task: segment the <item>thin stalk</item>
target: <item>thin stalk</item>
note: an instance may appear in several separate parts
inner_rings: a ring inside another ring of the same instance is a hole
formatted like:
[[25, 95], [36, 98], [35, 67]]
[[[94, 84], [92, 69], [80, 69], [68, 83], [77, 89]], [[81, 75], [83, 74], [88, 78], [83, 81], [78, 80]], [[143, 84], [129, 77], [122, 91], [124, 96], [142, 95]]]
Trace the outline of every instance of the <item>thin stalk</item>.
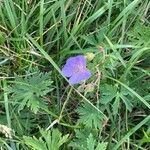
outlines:
[[40, 43], [42, 47], [43, 45], [43, 27], [44, 29], [43, 25], [43, 21], [44, 7], [44, 0], [41, 0], [40, 5], [40, 19], [39, 17], [40, 25], [40, 30], [39, 28], [40, 32]]
[[71, 86], [69, 93], [68, 91], [68, 94], [66, 100], [63, 105], [61, 110], [60, 115], [58, 120], [60, 121], [62, 119], [64, 110], [69, 100], [71, 93], [73, 89]]
[[[126, 118], [126, 130], [128, 133], [129, 128], [128, 130], [128, 110], [126, 108], [126, 114], [125, 112]], [[127, 150], [130, 150], [130, 138], [128, 136], [127, 141]]]

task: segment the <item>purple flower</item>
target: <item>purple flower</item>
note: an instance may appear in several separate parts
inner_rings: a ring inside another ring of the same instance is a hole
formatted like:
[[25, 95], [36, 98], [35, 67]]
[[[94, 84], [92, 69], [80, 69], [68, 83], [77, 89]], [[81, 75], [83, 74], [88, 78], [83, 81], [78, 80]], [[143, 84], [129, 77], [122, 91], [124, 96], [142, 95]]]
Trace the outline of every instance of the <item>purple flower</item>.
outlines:
[[69, 83], [72, 84], [76, 84], [84, 80], [90, 79], [89, 78], [91, 75], [90, 71], [86, 68], [86, 60], [84, 56], [82, 55], [78, 55], [80, 56], [71, 57], [68, 59], [66, 63], [62, 69], [62, 74], [67, 77], [69, 77]]

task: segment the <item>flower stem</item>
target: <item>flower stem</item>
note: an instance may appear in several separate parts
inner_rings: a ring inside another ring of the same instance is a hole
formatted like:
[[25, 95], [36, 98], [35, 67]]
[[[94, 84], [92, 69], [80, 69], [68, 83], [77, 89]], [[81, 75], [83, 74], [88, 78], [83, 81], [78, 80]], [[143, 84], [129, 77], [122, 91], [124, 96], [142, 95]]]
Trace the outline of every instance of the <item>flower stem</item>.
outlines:
[[64, 110], [66, 106], [67, 102], [68, 103], [71, 93], [73, 89], [72, 86], [69, 91], [66, 99], [62, 107], [59, 117], [58, 121], [59, 119], [59, 123], [61, 119], [62, 119]]

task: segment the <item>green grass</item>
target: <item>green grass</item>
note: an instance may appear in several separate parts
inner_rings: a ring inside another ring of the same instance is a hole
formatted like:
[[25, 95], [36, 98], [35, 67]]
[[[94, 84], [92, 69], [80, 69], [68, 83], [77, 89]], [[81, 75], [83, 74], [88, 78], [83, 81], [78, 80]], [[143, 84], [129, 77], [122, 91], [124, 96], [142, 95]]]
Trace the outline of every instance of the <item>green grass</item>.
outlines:
[[[0, 2], [0, 149], [19, 150], [35, 149], [36, 150], [136, 150], [146, 150], [150, 149], [150, 66], [150, 21], [149, 14], [150, 4], [149, 0], [123, 0], [65, 0], [6, 0]], [[67, 58], [81, 54], [86, 56], [88, 53], [93, 53], [95, 57], [92, 61], [87, 61], [87, 67], [92, 74], [89, 80], [75, 85], [70, 85], [67, 78], [63, 76], [61, 70], [67, 59]]]

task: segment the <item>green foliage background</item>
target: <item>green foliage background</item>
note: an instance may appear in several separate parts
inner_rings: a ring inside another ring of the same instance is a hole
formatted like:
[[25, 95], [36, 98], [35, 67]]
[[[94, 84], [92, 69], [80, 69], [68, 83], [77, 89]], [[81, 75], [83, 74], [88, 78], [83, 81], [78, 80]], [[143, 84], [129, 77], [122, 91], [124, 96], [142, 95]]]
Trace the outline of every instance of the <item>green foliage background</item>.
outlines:
[[[25, 150], [29, 149], [38, 150], [131, 150], [146, 150], [150, 149], [150, 50], [150, 0], [55, 0], [0, 0], [0, 148], [3, 150]], [[81, 54], [87, 56], [87, 53], [94, 53], [94, 59], [90, 61], [87, 60], [87, 68], [91, 71], [92, 75], [90, 79], [74, 86], [70, 85], [67, 80], [61, 73], [61, 69], [69, 57]]]

